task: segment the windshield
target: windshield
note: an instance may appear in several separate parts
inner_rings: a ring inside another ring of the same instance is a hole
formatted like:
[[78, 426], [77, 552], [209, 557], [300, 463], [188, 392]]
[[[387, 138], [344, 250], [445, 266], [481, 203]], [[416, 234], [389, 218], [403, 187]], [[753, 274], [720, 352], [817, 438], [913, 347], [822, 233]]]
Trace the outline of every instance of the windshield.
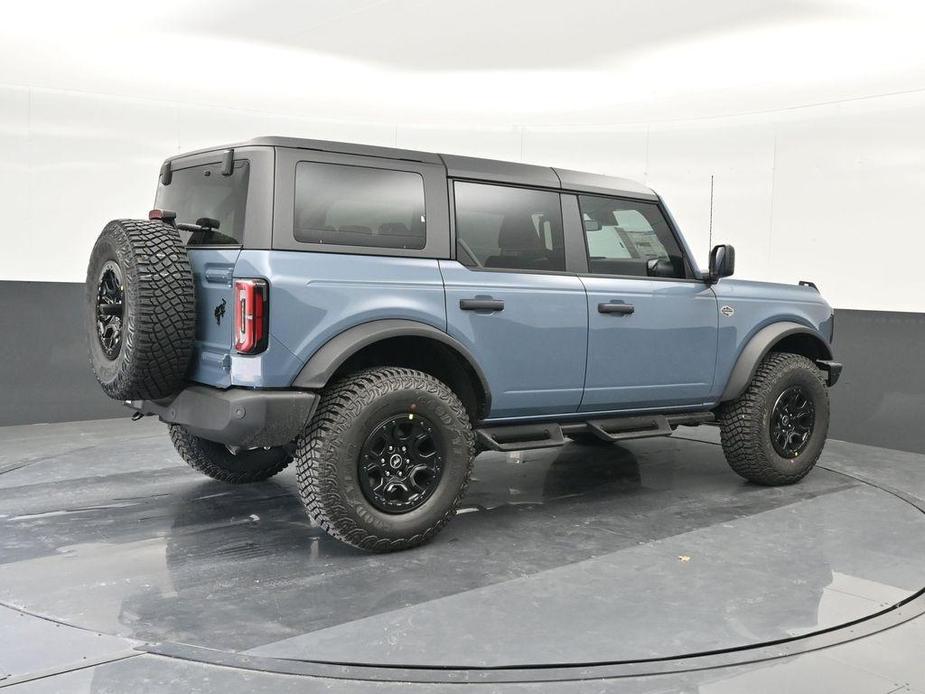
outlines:
[[176, 212], [178, 223], [194, 224], [203, 217], [219, 220], [219, 228], [192, 232], [180, 231], [187, 245], [241, 244], [243, 240], [245, 211], [249, 170], [247, 160], [236, 161], [232, 175], [224, 176], [221, 172], [221, 164], [217, 163], [173, 170], [171, 184], [159, 185], [155, 203], [156, 208]]

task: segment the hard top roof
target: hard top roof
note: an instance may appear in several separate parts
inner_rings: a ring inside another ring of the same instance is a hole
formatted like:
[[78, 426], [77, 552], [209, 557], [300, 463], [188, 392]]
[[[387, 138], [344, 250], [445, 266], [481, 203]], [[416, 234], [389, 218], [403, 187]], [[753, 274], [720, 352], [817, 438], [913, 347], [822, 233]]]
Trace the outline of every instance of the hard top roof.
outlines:
[[380, 146], [320, 140], [272, 136], [256, 137], [245, 142], [217, 147], [212, 147], [173, 156], [168, 161], [192, 155], [221, 150], [255, 146], [266, 146], [292, 148], [443, 165], [448, 176], [454, 178], [480, 180], [518, 185], [535, 186], [598, 194], [606, 194], [650, 200], [658, 200], [657, 195], [649, 188], [633, 180], [551, 167], [473, 157], [435, 153]]

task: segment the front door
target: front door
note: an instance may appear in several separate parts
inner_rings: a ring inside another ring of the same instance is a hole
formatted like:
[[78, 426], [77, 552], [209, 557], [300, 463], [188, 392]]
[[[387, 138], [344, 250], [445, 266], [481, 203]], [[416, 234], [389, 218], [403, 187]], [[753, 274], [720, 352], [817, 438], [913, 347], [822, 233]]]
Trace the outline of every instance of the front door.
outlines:
[[628, 409], [696, 406], [706, 400], [713, 384], [716, 358], [718, 320], [716, 295], [703, 281], [694, 278], [679, 244], [657, 203], [596, 196], [579, 196], [579, 201], [588, 251], [588, 273], [580, 276], [587, 290], [589, 330], [587, 374], [580, 410], [586, 412]]

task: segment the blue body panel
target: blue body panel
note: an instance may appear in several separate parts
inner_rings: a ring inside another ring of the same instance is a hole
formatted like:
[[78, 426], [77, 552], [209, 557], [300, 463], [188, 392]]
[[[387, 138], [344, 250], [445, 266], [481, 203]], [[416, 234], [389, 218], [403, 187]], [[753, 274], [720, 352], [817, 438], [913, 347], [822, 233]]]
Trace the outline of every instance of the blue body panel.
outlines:
[[[828, 343], [831, 333], [831, 307], [813, 288], [725, 279], [711, 287], [700, 281], [669, 281], [566, 274], [471, 270], [456, 261], [308, 252], [193, 248], [189, 252], [197, 289], [197, 338], [190, 379], [217, 387], [285, 388], [290, 385], [308, 359], [324, 344], [349, 328], [376, 320], [399, 319], [418, 321], [449, 333], [469, 350], [486, 376], [492, 395], [491, 420], [580, 416], [585, 413], [708, 408], [717, 404], [740, 352], [755, 333], [772, 322], [791, 321], [804, 325]], [[239, 355], [233, 349], [232, 277], [263, 277], [270, 282], [270, 334], [268, 348], [258, 355]], [[462, 311], [459, 300], [489, 297], [505, 301], [503, 311]], [[636, 307], [632, 315], [601, 314], [598, 303], [625, 302]], [[221, 322], [214, 316], [223, 299], [227, 310]]]
[[832, 308], [814, 288], [804, 286], [737, 280], [726, 278], [721, 280], [713, 287], [720, 309], [726, 305], [735, 311], [729, 317], [720, 312], [718, 337], [716, 378], [710, 394], [711, 401], [717, 401], [724, 389], [738, 357], [752, 336], [766, 326], [777, 322], [790, 321], [806, 326], [828, 344], [831, 337]]
[[[717, 307], [715, 295], [706, 284], [700, 281], [680, 282], [598, 276], [582, 276], [588, 295], [589, 342], [586, 382], [580, 410], [584, 412], [674, 406], [700, 405], [709, 397], [714, 381], [717, 341]], [[632, 305], [636, 311], [629, 315], [600, 313], [597, 307], [602, 303], [623, 303]]]
[[424, 323], [446, 331], [446, 315], [442, 280], [436, 260], [289, 251], [271, 251], [246, 250], [241, 252], [235, 270], [236, 277], [263, 277], [270, 281], [270, 345], [266, 352], [252, 356], [235, 355], [232, 359], [232, 385], [261, 387], [288, 387], [305, 362], [327, 341], [351, 327], [379, 319], [407, 319]]
[[[455, 261], [440, 261], [446, 292], [448, 333], [468, 348], [478, 360], [492, 389], [491, 417], [511, 417], [575, 412], [580, 404], [584, 380], [588, 330], [586, 294], [580, 280], [575, 275], [472, 270]], [[504, 300], [504, 310], [495, 312], [468, 311], [460, 309], [460, 299], [490, 298]]]
[[[241, 251], [236, 247], [223, 249], [215, 248], [198, 248], [194, 246], [187, 249], [196, 288], [196, 338], [189, 376], [194, 381], [225, 388], [231, 386], [230, 355], [233, 340], [233, 273], [236, 261]], [[216, 310], [219, 306], [225, 309], [224, 317], [216, 318]]]

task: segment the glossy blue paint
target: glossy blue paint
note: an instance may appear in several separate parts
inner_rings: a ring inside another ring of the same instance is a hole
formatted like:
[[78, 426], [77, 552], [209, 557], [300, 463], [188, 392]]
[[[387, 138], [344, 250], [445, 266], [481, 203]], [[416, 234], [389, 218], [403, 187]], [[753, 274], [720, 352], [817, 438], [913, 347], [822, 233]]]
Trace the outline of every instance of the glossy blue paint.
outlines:
[[446, 331], [446, 315], [442, 280], [436, 260], [289, 251], [268, 251], [246, 250], [241, 252], [235, 270], [235, 277], [264, 277], [270, 282], [270, 348], [261, 355], [232, 358], [232, 380], [234, 384], [270, 387], [288, 387], [304, 363], [326, 342], [347, 329], [373, 320], [390, 319], [411, 319]]
[[[233, 273], [236, 261], [241, 251], [238, 247], [224, 248], [202, 248], [190, 246], [188, 252], [196, 289], [196, 339], [189, 377], [198, 382], [223, 388], [231, 385], [230, 354], [233, 341]], [[224, 315], [220, 314], [224, 307]]]
[[[589, 334], [587, 372], [580, 410], [586, 412], [700, 404], [708, 397], [714, 382], [717, 342], [717, 302], [712, 290], [702, 281], [668, 281], [588, 275], [580, 277], [588, 293]], [[598, 306], [603, 303], [624, 303], [634, 306], [633, 314], [600, 313]]]
[[[827, 340], [831, 332], [831, 308], [814, 288], [726, 279], [711, 288], [699, 281], [667, 281], [597, 276], [472, 270], [455, 261], [303, 252], [191, 248], [190, 256], [197, 288], [197, 339], [190, 379], [218, 387], [288, 387], [303, 365], [322, 345], [345, 330], [370, 321], [393, 318], [418, 321], [448, 332], [469, 349], [486, 375], [492, 392], [491, 420], [707, 406], [717, 403], [744, 344], [761, 328], [778, 321], [798, 322]], [[238, 355], [231, 350], [233, 318], [232, 277], [263, 277], [270, 281], [270, 337], [268, 349], [259, 355]], [[459, 300], [488, 297], [505, 301], [503, 312], [462, 311]], [[598, 303], [631, 303], [635, 310], [629, 315], [599, 313]], [[224, 299], [226, 311], [220, 322], [214, 313]]]
[[[814, 288], [804, 286], [750, 281], [724, 278], [712, 287], [720, 307], [717, 352], [716, 378], [710, 393], [711, 400], [717, 400], [724, 389], [737, 358], [752, 336], [767, 325], [783, 321], [792, 321], [805, 326], [827, 343], [831, 335], [832, 308]], [[733, 313], [727, 316], [722, 310], [723, 306], [731, 308]]]
[[[448, 332], [466, 346], [478, 360], [487, 377], [492, 390], [491, 418], [575, 412], [580, 404], [584, 380], [588, 331], [586, 294], [580, 280], [574, 275], [473, 270], [455, 261], [439, 261], [445, 284]], [[504, 301], [504, 310], [493, 312], [461, 310], [460, 299], [491, 298]]]

